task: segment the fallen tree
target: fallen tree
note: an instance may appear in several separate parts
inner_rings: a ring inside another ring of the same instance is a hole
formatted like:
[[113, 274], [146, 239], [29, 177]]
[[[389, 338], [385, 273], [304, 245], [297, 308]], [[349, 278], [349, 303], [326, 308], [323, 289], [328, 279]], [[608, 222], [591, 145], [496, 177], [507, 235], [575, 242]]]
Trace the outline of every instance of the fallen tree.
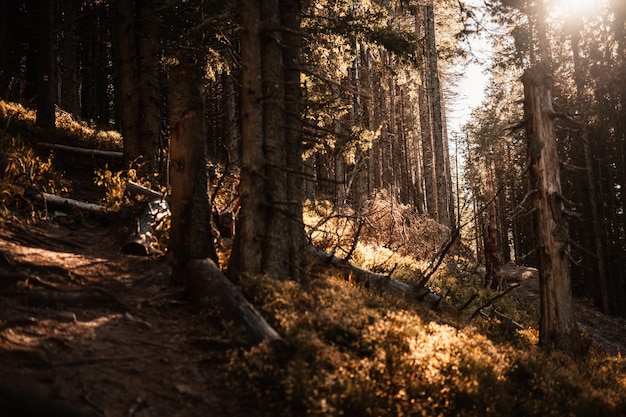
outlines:
[[147, 256], [162, 253], [155, 247], [156, 239], [154, 232], [160, 228], [164, 220], [170, 215], [169, 204], [163, 199], [154, 199], [149, 202], [139, 218], [138, 217], [136, 227], [127, 238], [121, 249], [122, 253], [136, 255]]
[[40, 142], [36, 145], [44, 148], [56, 150], [60, 150], [73, 153], [95, 157], [101, 157], [115, 159], [123, 159], [123, 152], [117, 151], [109, 151], [94, 149], [83, 148], [51, 143]]
[[47, 193], [41, 192], [34, 195], [35, 199], [42, 201], [46, 207], [49, 205], [67, 209], [70, 208], [77, 208], [81, 210], [90, 212], [95, 213], [101, 213], [103, 214], [107, 212], [107, 209], [103, 206], [96, 204], [75, 200], [70, 198], [62, 197]]
[[248, 342], [252, 344], [258, 344], [262, 342], [273, 344], [284, 344], [283, 338], [271, 327], [254, 307], [228, 279], [213, 260], [208, 259], [193, 260], [188, 263], [185, 273], [186, 289], [190, 296], [197, 302], [210, 302], [212, 306], [217, 306], [220, 310], [221, 315], [228, 320], [233, 320], [235, 324], [241, 325], [246, 329]]
[[446, 308], [442, 297], [432, 292], [427, 288], [418, 286], [414, 286], [403, 282], [392, 279], [390, 276], [376, 273], [358, 267], [344, 260], [317, 248], [310, 248], [309, 252], [310, 260], [314, 266], [332, 268], [341, 274], [344, 279], [354, 283], [380, 295], [388, 295], [397, 298], [419, 303], [430, 308]]

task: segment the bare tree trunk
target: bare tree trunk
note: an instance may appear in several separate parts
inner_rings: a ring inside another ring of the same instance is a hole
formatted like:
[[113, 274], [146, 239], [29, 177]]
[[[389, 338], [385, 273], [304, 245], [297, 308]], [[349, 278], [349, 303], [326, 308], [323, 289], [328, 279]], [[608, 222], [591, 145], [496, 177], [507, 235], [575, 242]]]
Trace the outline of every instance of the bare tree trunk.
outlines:
[[136, 20], [137, 24], [138, 64], [138, 83], [135, 87], [139, 94], [139, 124], [137, 134], [138, 147], [144, 162], [141, 170], [150, 175], [156, 173], [158, 164], [156, 160], [160, 131], [161, 117], [158, 76], [159, 66], [159, 24], [158, 15], [156, 10], [159, 2], [154, 0], [137, 0], [138, 15]]
[[56, 87], [55, 76], [55, 36], [54, 32], [55, 0], [44, 0], [41, 5], [40, 16], [40, 24], [39, 45], [37, 75], [37, 105], [36, 124], [41, 127], [47, 129], [54, 129], [55, 125], [55, 106], [56, 96], [54, 93]]
[[438, 63], [436, 47], [434, 16], [434, 6], [432, 0], [424, 6], [426, 46], [426, 57], [428, 68], [427, 86], [431, 111], [432, 138], [434, 155], [434, 165], [437, 205], [436, 218], [438, 222], [447, 226], [453, 226], [451, 222], [448, 193], [449, 188], [447, 179], [446, 164], [444, 128], [443, 122], [441, 92], [439, 80]]
[[138, 53], [134, 23], [134, 0], [116, 0], [117, 11], [116, 30], [116, 53], [118, 60], [116, 67], [119, 89], [120, 119], [120, 129], [124, 139], [124, 145], [125, 165], [128, 166], [137, 156], [141, 155], [138, 142], [135, 138], [139, 122], [139, 96], [136, 89], [139, 70], [136, 59]]
[[241, 204], [234, 245], [228, 268], [230, 274], [237, 275], [245, 272], [254, 274], [262, 272], [263, 260], [263, 252], [262, 243], [265, 238], [265, 214], [268, 209], [267, 193], [264, 170], [265, 160], [263, 142], [263, 114], [261, 106], [263, 91], [261, 73], [262, 60], [261, 51], [261, 19], [260, 8], [256, 0], [241, 0], [240, 5], [242, 30], [241, 35], [241, 115], [242, 155], [241, 178], [239, 189]]
[[579, 331], [572, 307], [572, 298], [568, 252], [568, 225], [564, 215], [564, 198], [561, 193], [560, 162], [557, 152], [554, 113], [551, 100], [551, 90], [552, 82], [549, 70], [543, 66], [527, 69], [522, 79], [524, 84], [525, 102], [524, 106], [528, 140], [528, 150], [530, 162], [531, 190], [534, 195], [534, 223], [539, 259], [541, 302], [541, 313], [539, 329], [540, 345], [546, 349], [556, 349], [577, 354], [583, 353], [588, 346]]
[[173, 68], [170, 75], [170, 124], [172, 128], [171, 139], [171, 208], [172, 218], [168, 249], [174, 257], [175, 270], [181, 271], [190, 260], [208, 258], [217, 259], [211, 233], [210, 220], [211, 206], [208, 193], [208, 182], [206, 164], [206, 133], [204, 89], [197, 73], [190, 65], [181, 64]]
[[126, 167], [138, 160], [143, 163], [142, 171], [148, 174], [153, 174], [156, 168], [156, 152], [160, 131], [160, 101], [158, 97], [158, 22], [155, 2], [149, 1], [117, 0], [117, 44], [119, 89], [121, 110], [121, 130], [124, 137], [124, 154]]
[[60, 107], [72, 114], [76, 118], [80, 118], [80, 83], [78, 53], [79, 40], [78, 29], [78, 16], [82, 2], [81, 0], [66, 0], [64, 3], [64, 13], [61, 18], [63, 22], [63, 38], [60, 51], [61, 59], [61, 65], [60, 80], [61, 86]]
[[298, 33], [300, 29], [301, 19], [300, 0], [281, 1], [282, 25], [288, 29], [284, 35], [283, 61], [285, 66], [284, 82], [285, 86], [286, 130], [285, 134], [287, 166], [287, 195], [290, 199], [286, 207], [287, 213], [286, 221], [289, 226], [289, 275], [292, 279], [302, 282], [306, 280], [306, 260], [305, 255], [306, 237], [303, 225], [304, 173], [302, 134], [303, 129], [301, 115], [302, 91], [300, 77], [300, 59], [302, 38]]
[[[303, 243], [304, 226], [301, 220], [303, 195], [302, 180], [301, 128], [299, 109], [299, 77], [294, 76], [298, 65], [294, 60], [298, 50], [298, 41], [285, 36], [284, 32], [298, 32], [298, 27], [289, 27], [299, 24], [299, 6], [295, 0], [284, 1], [272, 0], [263, 1], [261, 5], [251, 0], [240, 0], [243, 33], [241, 37], [242, 53], [242, 166], [240, 188], [241, 206], [233, 250], [229, 265], [229, 273], [237, 275], [243, 273], [257, 274], [264, 273], [278, 279], [293, 278], [292, 273], [301, 274], [303, 263], [300, 247]], [[284, 52], [284, 42], [289, 42], [295, 51]], [[275, 30], [283, 25], [289, 29], [285, 31]], [[285, 61], [297, 65], [287, 68]], [[288, 111], [295, 108], [296, 114]], [[288, 102], [295, 99], [297, 104]]]
[[[609, 315], [611, 308], [607, 270], [605, 259], [605, 248], [604, 243], [607, 239], [604, 225], [602, 221], [598, 205], [596, 183], [588, 132], [584, 128], [581, 133], [584, 157], [587, 174], [587, 182], [593, 229], [591, 233], [593, 236], [597, 266], [597, 271], [598, 289], [601, 307], [604, 313]], [[582, 105], [585, 83], [581, 68], [579, 45], [580, 41], [580, 28], [576, 27], [571, 37], [571, 44], [574, 67], [574, 77], [576, 85], [576, 93], [579, 104]]]

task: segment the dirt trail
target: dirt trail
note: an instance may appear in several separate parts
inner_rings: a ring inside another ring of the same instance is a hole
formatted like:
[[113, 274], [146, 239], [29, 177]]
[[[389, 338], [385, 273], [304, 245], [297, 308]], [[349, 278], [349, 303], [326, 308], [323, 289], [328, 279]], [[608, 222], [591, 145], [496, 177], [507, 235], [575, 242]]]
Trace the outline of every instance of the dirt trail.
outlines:
[[234, 398], [228, 387], [224, 366], [228, 360], [228, 350], [237, 344], [218, 320], [188, 303], [181, 291], [168, 285], [169, 271], [162, 259], [120, 255], [118, 241], [108, 228], [92, 223], [65, 226], [50, 222], [26, 225], [15, 222], [5, 222], [0, 225], [0, 385], [0, 407], [2, 415], [95, 416], [225, 416], [250, 415]]

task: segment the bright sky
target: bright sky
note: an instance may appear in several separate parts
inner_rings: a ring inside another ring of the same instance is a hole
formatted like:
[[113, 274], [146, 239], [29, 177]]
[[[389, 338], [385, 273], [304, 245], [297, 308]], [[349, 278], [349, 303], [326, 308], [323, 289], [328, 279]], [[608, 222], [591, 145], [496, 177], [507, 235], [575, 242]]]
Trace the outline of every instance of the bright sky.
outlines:
[[[471, 37], [470, 42], [471, 53], [476, 57], [465, 67], [455, 70], [462, 75], [453, 91], [458, 95], [447, 106], [447, 117], [449, 136], [456, 133], [462, 133], [462, 127], [469, 121], [472, 111], [480, 105], [485, 97], [485, 92], [490, 79], [489, 69], [491, 62], [491, 53], [492, 49], [490, 43], [484, 38]], [[466, 2], [473, 5], [480, 4], [478, 0], [470, 0]]]

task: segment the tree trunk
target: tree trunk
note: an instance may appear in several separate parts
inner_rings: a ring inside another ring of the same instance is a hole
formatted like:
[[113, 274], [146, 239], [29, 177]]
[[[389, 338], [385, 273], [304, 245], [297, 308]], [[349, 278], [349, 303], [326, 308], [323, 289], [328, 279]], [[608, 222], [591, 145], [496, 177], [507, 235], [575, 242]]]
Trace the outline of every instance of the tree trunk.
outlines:
[[[299, 23], [299, 9], [296, 1], [281, 2], [269, 0], [260, 5], [251, 0], [242, 0], [241, 7], [243, 32], [241, 37], [242, 57], [242, 90], [241, 94], [242, 110], [242, 169], [240, 186], [241, 206], [233, 250], [228, 271], [234, 274], [248, 273], [252, 274], [265, 273], [277, 279], [286, 279], [296, 269], [300, 275], [303, 263], [301, 250], [305, 228], [301, 221], [303, 193], [302, 182], [301, 127], [299, 109], [299, 73], [296, 78], [297, 66], [287, 68], [285, 62], [296, 63], [293, 59], [299, 52], [297, 42], [274, 29], [284, 24], [290, 30], [284, 31], [297, 33], [298, 27], [288, 27]], [[293, 51], [285, 52], [283, 42], [289, 42]]]
[[38, 61], [37, 92], [37, 105], [36, 124], [45, 129], [54, 129], [55, 125], [55, 108], [56, 96], [54, 93], [56, 87], [55, 76], [55, 41], [56, 37], [54, 32], [55, 0], [44, 0], [41, 5], [40, 14], [40, 25]]
[[79, 40], [78, 29], [78, 16], [82, 2], [79, 0], [66, 0], [63, 2], [64, 8], [62, 17], [63, 23], [63, 36], [60, 53], [61, 63], [60, 79], [61, 86], [60, 107], [71, 114], [76, 118], [80, 118], [80, 84], [78, 53]]
[[286, 207], [287, 213], [286, 221], [289, 226], [289, 276], [296, 281], [304, 282], [306, 278], [306, 262], [305, 253], [306, 237], [303, 225], [304, 175], [304, 168], [302, 138], [303, 129], [301, 112], [302, 92], [300, 77], [300, 69], [301, 37], [298, 33], [300, 29], [301, 17], [300, 1], [295, 0], [281, 2], [282, 25], [289, 29], [284, 35], [283, 61], [285, 66], [285, 92], [286, 124], [287, 128], [285, 133], [287, 168], [287, 195], [290, 199]]
[[262, 88], [261, 65], [261, 18], [259, 4], [254, 0], [241, 0], [240, 6], [242, 31], [241, 36], [241, 129], [242, 141], [241, 150], [242, 154], [241, 177], [239, 188], [241, 203], [237, 228], [228, 270], [229, 274], [237, 275], [243, 273], [262, 273], [263, 257], [262, 243], [265, 238], [265, 216], [268, 209], [267, 192], [264, 171], [265, 164], [263, 138]]
[[116, 30], [117, 74], [119, 90], [120, 118], [120, 129], [124, 139], [124, 158], [125, 166], [128, 167], [141, 153], [136, 137], [140, 121], [139, 108], [139, 96], [137, 90], [138, 71], [137, 60], [137, 48], [135, 28], [134, 0], [116, 0], [116, 7], [117, 11]]
[[442, 224], [451, 227], [453, 226], [450, 214], [448, 191], [450, 188], [447, 180], [448, 176], [446, 168], [446, 161], [444, 129], [442, 111], [441, 89], [440, 88], [435, 34], [434, 13], [434, 6], [432, 0], [424, 6], [425, 21], [426, 49], [426, 59], [428, 67], [428, 74], [427, 81], [429, 100], [431, 111], [432, 140], [433, 146], [436, 195], [437, 203], [436, 220]]
[[157, 165], [156, 160], [161, 118], [158, 79], [159, 50], [158, 27], [158, 19], [155, 3], [150, 1], [117, 0], [118, 21], [116, 27], [117, 31], [118, 77], [121, 111], [121, 129], [124, 140], [125, 165], [128, 167], [136, 161], [142, 172], [151, 175], [156, 171]]
[[523, 77], [525, 100], [524, 105], [525, 117], [527, 125], [528, 149], [530, 164], [531, 190], [534, 194], [534, 224], [539, 260], [541, 299], [541, 313], [539, 329], [540, 345], [546, 349], [556, 349], [577, 354], [583, 353], [588, 346], [579, 331], [577, 322], [574, 317], [568, 258], [568, 225], [564, 215], [564, 198], [561, 193], [560, 166], [556, 143], [554, 113], [551, 100], [551, 77], [548, 69], [541, 66], [528, 69]]
[[159, 40], [158, 33], [159, 23], [156, 9], [159, 2], [152, 0], [137, 0], [138, 15], [136, 21], [137, 25], [138, 67], [138, 83], [135, 87], [139, 95], [138, 107], [139, 123], [136, 140], [140, 155], [127, 155], [131, 157], [142, 156], [144, 164], [141, 168], [142, 172], [151, 175], [157, 171], [158, 165], [156, 159], [160, 133], [161, 117], [158, 76], [159, 70]]
[[172, 219], [168, 249], [174, 257], [175, 270], [181, 271], [191, 259], [217, 258], [211, 233], [210, 219], [211, 209], [208, 192], [208, 182], [206, 164], [206, 134], [204, 90], [200, 77], [190, 65], [182, 64], [171, 69], [169, 91], [171, 138], [171, 205]]

